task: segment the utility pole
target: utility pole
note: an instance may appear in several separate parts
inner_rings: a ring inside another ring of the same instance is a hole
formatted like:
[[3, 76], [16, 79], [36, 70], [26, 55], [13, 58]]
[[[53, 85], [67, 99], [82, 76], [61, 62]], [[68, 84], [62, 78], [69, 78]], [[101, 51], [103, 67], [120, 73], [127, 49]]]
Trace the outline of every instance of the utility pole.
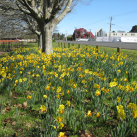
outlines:
[[58, 38], [60, 41], [60, 35], [58, 31]]
[[[111, 29], [111, 25], [115, 25], [116, 24], [112, 24], [112, 15], [110, 19], [109, 17], [110, 21], [111, 22], [107, 24], [110, 24], [110, 30], [109, 35], [110, 37]], [[113, 19], [114, 19], [114, 18], [113, 17]]]
[[90, 42], [91, 40], [91, 28], [90, 30]]
[[66, 42], [67, 40], [67, 30], [66, 32]]
[[[76, 31], [75, 32], [75, 42], [76, 40]], [[76, 30], [76, 26], [75, 29]]]

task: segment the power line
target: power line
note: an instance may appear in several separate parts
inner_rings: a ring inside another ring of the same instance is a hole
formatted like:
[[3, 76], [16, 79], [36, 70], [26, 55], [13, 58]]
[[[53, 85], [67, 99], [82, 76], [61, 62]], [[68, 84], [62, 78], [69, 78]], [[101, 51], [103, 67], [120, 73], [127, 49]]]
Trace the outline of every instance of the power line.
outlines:
[[[90, 24], [82, 25], [80, 26], [89, 26], [89, 25], [97, 23], [103, 20], [105, 20], [109, 17], [106, 17], [102, 19], [91, 23]], [[78, 25], [78, 27], [79, 27], [79, 26]]]
[[[127, 12], [114, 15], [112, 16], [120, 16], [129, 14], [136, 13], [137, 11], [137, 10], [135, 10], [133, 11]], [[102, 19], [88, 24], [82, 25], [81, 26], [89, 26], [89, 25], [97, 23], [106, 19], [108, 17], [106, 17]], [[79, 27], [80, 27], [80, 26], [76, 26]]]
[[[135, 11], [131, 11], [127, 12], [114, 15], [112, 15], [116, 17], [117, 16], [121, 16], [129, 14], [136, 13], [137, 11], [137, 10], [133, 10]], [[105, 19], [109, 17], [106, 17], [102, 19], [88, 24], [82, 25], [81, 26], [86, 27], [84, 26], [89, 26], [89, 25], [97, 23], [104, 20], [107, 20]], [[114, 25], [116, 24], [111, 24]], [[79, 27], [80, 27], [80, 26], [76, 26]], [[109, 22], [109, 24], [110, 24], [110, 23]], [[69, 31], [69, 30], [68, 29], [68, 31]]]
[[128, 30], [130, 30], [126, 27], [124, 27], [117, 25], [114, 26], [117, 27], [121, 29]]
[[119, 21], [116, 23], [122, 22], [134, 20], [137, 20], [137, 18], [133, 18], [131, 19]]
[[135, 10], [133, 11], [127, 12], [114, 15], [112, 16], [121, 16], [129, 14], [136, 13], [137, 11], [137, 10]]

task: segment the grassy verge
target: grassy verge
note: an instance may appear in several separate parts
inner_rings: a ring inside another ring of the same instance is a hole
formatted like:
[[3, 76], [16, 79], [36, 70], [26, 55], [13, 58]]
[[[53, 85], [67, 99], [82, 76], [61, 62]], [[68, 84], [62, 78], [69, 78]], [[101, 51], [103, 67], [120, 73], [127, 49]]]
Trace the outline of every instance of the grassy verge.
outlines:
[[[96, 136], [100, 137], [105, 136], [115, 136], [119, 137], [128, 136], [137, 136], [137, 105], [136, 107], [137, 102], [136, 98], [137, 92], [137, 66], [133, 58], [134, 56], [136, 59], [136, 55], [130, 51], [126, 51], [117, 60], [116, 51], [115, 49], [99, 47], [100, 52], [98, 53], [94, 50], [95, 46], [89, 46], [88, 50], [86, 50], [83, 44], [79, 51], [76, 44], [73, 48], [57, 48], [57, 45], [56, 41], [53, 45], [55, 54], [47, 56], [38, 51], [37, 44], [27, 44], [22, 48], [10, 52], [3, 56], [0, 61], [0, 136], [7, 136], [11, 137], [15, 136], [24, 137], [57, 136], [62, 137], [66, 136], [73, 137], [78, 137], [84, 135]], [[131, 56], [132, 60], [127, 61]], [[124, 56], [129, 53], [127, 57]]]
[[[121, 49], [121, 54], [122, 52], [124, 56], [127, 55], [127, 60], [131, 60], [130, 59], [136, 62], [137, 62], [137, 50], [131, 50], [125, 49]], [[117, 48], [111, 48], [107, 47], [99, 46], [99, 49], [102, 53], [104, 51], [105, 52], [113, 54], [113, 53], [117, 53]], [[96, 46], [88, 45], [90, 48], [95, 48], [96, 50]], [[85, 48], [86, 45], [82, 45], [83, 44], [79, 45], [82, 47], [80, 48]], [[65, 47], [68, 47], [68, 43], [65, 43]], [[78, 48], [78, 44], [74, 44], [74, 46]], [[64, 47], [64, 43], [62, 43], [62, 47]], [[54, 43], [57, 45], [58, 45], [58, 42]], [[72, 46], [72, 44], [69, 45]]]

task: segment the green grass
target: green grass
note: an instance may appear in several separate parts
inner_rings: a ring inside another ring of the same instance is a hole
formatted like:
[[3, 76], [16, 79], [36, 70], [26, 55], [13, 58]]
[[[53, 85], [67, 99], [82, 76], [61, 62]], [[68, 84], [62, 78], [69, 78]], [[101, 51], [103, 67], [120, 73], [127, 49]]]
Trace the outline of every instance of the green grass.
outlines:
[[[121, 48], [121, 53], [123, 53], [123, 56], [127, 55], [127, 60], [131, 60], [130, 59], [136, 62], [137, 62], [137, 50], [122, 49]], [[99, 46], [99, 50], [102, 52], [103, 51], [111, 54], [116, 53], [117, 53], [117, 48], [112, 48]], [[38, 48], [38, 43], [32, 43], [34, 44], [30, 43], [26, 43], [24, 47], [28, 48], [26, 47], [30, 48], [34, 47]], [[58, 42], [53, 42], [52, 47], [53, 45], [53, 49], [54, 48], [58, 47]], [[89, 47], [96, 48], [96, 46], [88, 45]], [[67, 48], [68, 47], [68, 43], [65, 43], [65, 47]], [[81, 45], [81, 48], [85, 48], [86, 45]], [[74, 44], [75, 47], [78, 47], [78, 44]], [[1, 55], [0, 57], [3, 57], [5, 55]], [[64, 48], [64, 43], [62, 45]], [[72, 46], [72, 44], [69, 45]]]
[[[123, 56], [127, 55], [127, 60], [131, 60], [130, 59], [136, 62], [137, 62], [137, 50], [122, 49], [121, 48], [121, 53], [123, 53]], [[99, 46], [99, 50], [102, 52], [103, 51], [107, 53], [114, 54], [112, 53], [117, 53], [117, 48], [113, 48], [107, 47]], [[81, 43], [80, 47], [83, 48], [87, 47], [85, 46], [87, 45], [82, 45]], [[96, 49], [96, 46], [88, 45], [88, 46]], [[74, 46], [78, 48], [78, 45], [80, 44], [74, 44]], [[68, 43], [65, 43], [65, 47], [68, 47]], [[64, 47], [64, 43], [62, 43], [62, 47]], [[56, 42], [56, 45], [58, 45], [58, 42]], [[71, 42], [70, 45], [71, 46], [72, 46]], [[61, 42], [60, 45], [61, 47]]]
[[[45, 114], [41, 115], [43, 119], [40, 119], [39, 114], [39, 99], [36, 99], [35, 106], [34, 104], [32, 108], [27, 107], [26, 109], [23, 105], [23, 104], [26, 100], [27, 95], [27, 91], [28, 91], [32, 90], [30, 88], [26, 89], [26, 95], [23, 91], [24, 91], [23, 87], [20, 89], [15, 90], [15, 88], [10, 88], [13, 90], [9, 90], [5, 84], [5, 87], [0, 89], [0, 107], [1, 113], [6, 113], [1, 115], [0, 116], [0, 136], [11, 137], [15, 136], [24, 137], [36, 137], [39, 132], [40, 125], [43, 130], [44, 128], [44, 123], [46, 123], [46, 121], [44, 121]], [[87, 118], [87, 123], [86, 125], [88, 129], [89, 134], [96, 137], [102, 137], [108, 135], [106, 134], [111, 134], [110, 132], [114, 127], [117, 121], [116, 117], [111, 117], [110, 116], [109, 121], [106, 125], [102, 120], [98, 121], [97, 120], [94, 114], [92, 117]], [[121, 53], [123, 53], [123, 55], [127, 55], [127, 60], [129, 60], [136, 61], [137, 57], [136, 51], [132, 50], [129, 50], [121, 49]], [[70, 95], [69, 94], [65, 94], [62, 98], [62, 104], [66, 104], [67, 100], [71, 100], [71, 102], [71, 104], [77, 108], [80, 106], [73, 99], [72, 101]], [[100, 47], [99, 48], [100, 52], [104, 51], [107, 53], [111, 54], [115, 52], [116, 54], [117, 50], [116, 48]], [[74, 129], [69, 128], [70, 135], [68, 136], [73, 137], [77, 137], [81, 136], [80, 133], [74, 131]], [[108, 95], [105, 100], [107, 104], [107, 106], [113, 106], [113, 104], [111, 101], [113, 96], [109, 95]], [[26, 48], [34, 48], [38, 49], [38, 43], [32, 44], [29, 43], [24, 46]], [[86, 107], [86, 111], [90, 110], [93, 105], [92, 102], [88, 102]], [[80, 116], [78, 115], [83, 113], [83, 112], [77, 109], [72, 115], [75, 115]], [[86, 95], [85, 99], [90, 100], [91, 100], [91, 96], [90, 92]], [[57, 48], [57, 42], [53, 42], [53, 48]], [[135, 128], [134, 131], [132, 135], [133, 136], [137, 135], [137, 131]], [[16, 54], [12, 51], [7, 54], [15, 56], [13, 55]], [[113, 107], [108, 110], [114, 112]], [[81, 45], [81, 49], [85, 47], [85, 45]], [[40, 92], [40, 87], [37, 87], [38, 91]], [[13, 93], [14, 94], [10, 95], [9, 91]], [[88, 46], [91, 47], [96, 48], [96, 46]], [[30, 71], [34, 69], [35, 68], [30, 68]], [[58, 130], [58, 132], [61, 131], [66, 131], [64, 130]], [[4, 55], [3, 54], [0, 58], [4, 57]], [[0, 82], [0, 87], [2, 87], [2, 85]], [[75, 47], [77, 47], [77, 44], [75, 44]], [[132, 79], [133, 82], [136, 79]], [[81, 62], [83, 61], [81, 57]], [[80, 120], [78, 116], [77, 119]], [[27, 75], [26, 73], [23, 75]], [[74, 95], [74, 97], [78, 97], [76, 96]], [[43, 80], [46, 81], [46, 79]], [[128, 83], [131, 84], [131, 82]], [[33, 86], [30, 87], [33, 88]]]

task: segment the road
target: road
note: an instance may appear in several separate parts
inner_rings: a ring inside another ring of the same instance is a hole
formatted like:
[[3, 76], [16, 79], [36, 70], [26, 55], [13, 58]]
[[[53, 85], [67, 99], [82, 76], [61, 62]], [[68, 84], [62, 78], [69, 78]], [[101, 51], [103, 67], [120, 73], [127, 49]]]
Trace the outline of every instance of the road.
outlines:
[[104, 42], [90, 41], [62, 41], [56, 40], [56, 42], [68, 43], [81, 44], [86, 45], [90, 45], [97, 46], [97, 45], [105, 47], [117, 48], [120, 47], [122, 49], [137, 50], [137, 43], [133, 43], [123, 42]]

